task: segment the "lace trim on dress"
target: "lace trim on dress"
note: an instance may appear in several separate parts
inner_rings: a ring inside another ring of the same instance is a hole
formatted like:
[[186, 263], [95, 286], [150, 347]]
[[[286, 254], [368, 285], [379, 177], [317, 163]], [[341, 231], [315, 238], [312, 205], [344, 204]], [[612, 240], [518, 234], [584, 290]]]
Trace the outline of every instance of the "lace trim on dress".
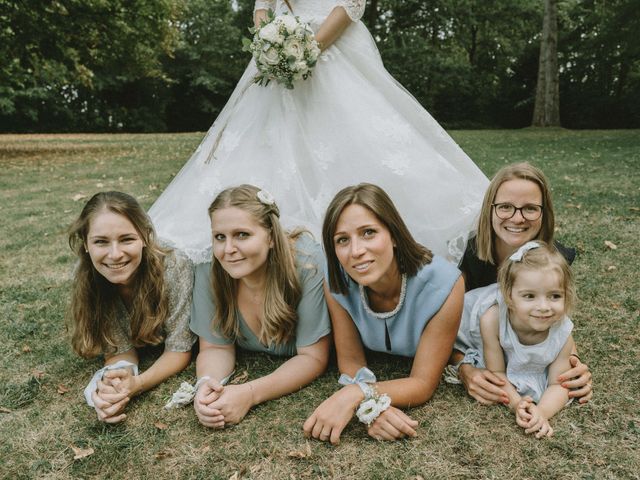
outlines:
[[339, 0], [336, 2], [336, 6], [340, 6], [344, 8], [351, 20], [355, 22], [359, 20], [363, 16], [365, 8], [366, 0]]

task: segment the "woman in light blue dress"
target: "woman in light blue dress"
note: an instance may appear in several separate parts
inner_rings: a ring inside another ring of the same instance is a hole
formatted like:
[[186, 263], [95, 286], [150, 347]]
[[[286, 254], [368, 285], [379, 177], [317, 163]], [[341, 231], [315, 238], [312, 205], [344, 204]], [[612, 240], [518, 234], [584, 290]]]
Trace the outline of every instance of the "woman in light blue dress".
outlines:
[[[343, 189], [335, 196], [326, 213], [323, 228], [323, 241], [327, 258], [328, 291], [326, 295], [332, 322], [339, 369], [342, 375], [339, 382], [344, 386], [321, 404], [305, 422], [304, 431], [309, 436], [337, 444], [343, 429], [355, 414], [361, 422], [366, 424], [368, 434], [376, 439], [392, 440], [416, 435], [417, 424], [399, 408], [423, 404], [433, 395], [453, 346], [462, 310], [464, 283], [456, 267], [414, 240], [388, 195], [377, 185], [361, 184]], [[413, 365], [409, 377], [379, 381], [366, 366], [365, 348], [413, 358]]]
[[[243, 185], [223, 190], [209, 207], [213, 240], [213, 262], [198, 265], [196, 271], [190, 329], [199, 336], [200, 351], [196, 363], [198, 379], [194, 408], [201, 423], [208, 427], [219, 428], [240, 422], [253, 406], [298, 390], [311, 382], [325, 370], [328, 361], [330, 322], [323, 290], [323, 258], [319, 247], [305, 231], [286, 233], [280, 225], [278, 207], [270, 193], [250, 185]], [[270, 374], [239, 385], [225, 385], [235, 366], [236, 346], [290, 358]]]

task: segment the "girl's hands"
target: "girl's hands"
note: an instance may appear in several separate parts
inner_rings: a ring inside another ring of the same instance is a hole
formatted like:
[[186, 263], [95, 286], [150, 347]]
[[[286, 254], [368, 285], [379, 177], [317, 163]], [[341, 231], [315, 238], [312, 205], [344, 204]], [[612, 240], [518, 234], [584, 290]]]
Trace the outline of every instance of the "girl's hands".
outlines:
[[367, 430], [368, 434], [373, 438], [379, 440], [389, 440], [389, 441], [401, 439], [407, 436], [412, 437], [417, 437], [416, 429], [419, 423], [412, 419], [404, 412], [392, 406], [391, 406], [380, 414]]
[[222, 416], [222, 426], [227, 425], [231, 425], [239, 423], [245, 416], [253, 405], [253, 393], [251, 385], [248, 383], [237, 385], [229, 385], [224, 387], [217, 399], [210, 404], [209, 408], [213, 410], [218, 410]]
[[201, 424], [208, 427], [218, 429], [224, 428], [225, 423], [225, 419], [219, 409], [211, 407], [211, 404], [218, 399], [225, 388], [220, 383], [212, 379], [210, 379], [203, 383], [196, 393], [193, 404], [197, 416]]
[[568, 358], [572, 368], [558, 377], [558, 380], [562, 387], [569, 389], [568, 398], [579, 398], [579, 404], [587, 403], [593, 397], [592, 376], [587, 365], [581, 362], [574, 354]]
[[492, 405], [497, 403], [508, 404], [509, 398], [504, 390], [500, 387], [505, 385], [505, 381], [487, 369], [480, 369], [468, 364], [461, 364], [458, 370], [458, 375], [469, 395], [483, 405]]
[[526, 434], [534, 433], [536, 438], [540, 439], [541, 438], [553, 436], [553, 430], [547, 420], [542, 414], [538, 407], [533, 401], [531, 397], [528, 396], [521, 399], [516, 408], [516, 423], [525, 430]]
[[340, 444], [340, 435], [353, 416], [357, 407], [362, 400], [364, 396], [360, 388], [356, 385], [349, 385], [342, 388], [320, 404], [306, 421], [303, 426], [304, 435], [324, 441], [329, 441], [334, 445]]

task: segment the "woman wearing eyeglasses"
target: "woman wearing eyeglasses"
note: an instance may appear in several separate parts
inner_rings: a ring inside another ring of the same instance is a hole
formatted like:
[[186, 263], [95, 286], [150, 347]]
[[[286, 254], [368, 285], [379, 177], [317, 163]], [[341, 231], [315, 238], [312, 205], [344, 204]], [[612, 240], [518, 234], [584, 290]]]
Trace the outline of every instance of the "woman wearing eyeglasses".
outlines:
[[[526, 162], [505, 166], [495, 174], [485, 194], [478, 224], [477, 235], [469, 240], [460, 268], [463, 273], [466, 289], [470, 290], [496, 283], [498, 267], [520, 247], [531, 240], [542, 240], [555, 246], [571, 265], [577, 252], [554, 240], [554, 213], [548, 181], [542, 171]], [[467, 347], [480, 340], [473, 337], [473, 333], [464, 331], [464, 319], [452, 358], [454, 370], [470, 395], [483, 404], [502, 402], [507, 396], [501, 388], [504, 382], [487, 370], [475, 367], [473, 355], [463, 355]], [[574, 348], [570, 361], [573, 368], [561, 375], [560, 380], [565, 387], [570, 389], [569, 398], [579, 398], [580, 403], [586, 403], [592, 396], [591, 374], [586, 364], [581, 363]], [[465, 299], [465, 310], [471, 298], [467, 295]]]

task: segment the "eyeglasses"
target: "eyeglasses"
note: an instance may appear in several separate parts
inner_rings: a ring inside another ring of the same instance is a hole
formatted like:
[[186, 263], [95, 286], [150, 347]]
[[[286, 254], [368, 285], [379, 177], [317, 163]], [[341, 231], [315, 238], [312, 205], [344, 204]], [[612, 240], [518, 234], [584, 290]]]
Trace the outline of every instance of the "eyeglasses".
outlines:
[[498, 218], [505, 220], [510, 219], [514, 216], [517, 211], [519, 211], [524, 219], [531, 221], [535, 221], [541, 217], [543, 210], [543, 205], [527, 204], [521, 207], [516, 207], [510, 203], [496, 203], [492, 205]]

